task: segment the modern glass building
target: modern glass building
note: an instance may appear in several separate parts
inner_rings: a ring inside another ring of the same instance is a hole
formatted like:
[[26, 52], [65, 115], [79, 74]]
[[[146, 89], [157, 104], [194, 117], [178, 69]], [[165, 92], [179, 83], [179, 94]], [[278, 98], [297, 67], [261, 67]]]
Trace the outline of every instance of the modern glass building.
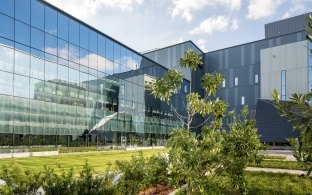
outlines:
[[[38, 0], [0, 0], [0, 145], [4, 146], [17, 145], [64, 145], [69, 146], [92, 145], [139, 145], [143, 146], [154, 145], [163, 145], [172, 128], [180, 125], [171, 112], [169, 107], [165, 104], [155, 100], [145, 91], [144, 84], [164, 74], [167, 69], [117, 41], [45, 2]], [[183, 92], [187, 93], [188, 82], [184, 81]]]
[[[192, 77], [192, 89], [202, 94], [199, 79], [203, 73], [218, 72], [223, 74], [225, 79], [217, 94], [221, 99], [226, 100], [230, 109], [238, 112], [244, 105], [248, 105], [251, 111], [251, 118], [256, 118], [258, 130], [263, 142], [287, 142], [286, 138], [296, 136], [292, 131], [290, 124], [282, 127], [288, 121], [280, 120], [269, 100], [274, 89], [278, 89], [282, 98], [287, 100], [293, 92], [305, 93], [312, 90], [312, 56], [309, 50], [312, 46], [305, 38], [306, 33], [303, 28], [307, 25], [302, 15], [270, 23], [265, 25], [265, 38], [260, 40], [214, 51], [204, 53], [191, 41], [186, 42], [151, 51], [141, 54], [42, 0], [0, 0], [0, 146], [33, 145], [60, 145], [71, 146], [94, 145], [117, 145], [121, 146], [136, 145], [144, 146], [157, 145], [164, 145], [172, 128], [183, 125], [175, 118], [167, 104], [154, 99], [144, 87], [144, 82], [152, 82], [155, 78], [163, 76], [167, 69], [180, 69], [184, 75], [184, 82], [179, 95], [175, 95], [172, 99], [173, 105], [182, 113], [183, 101], [190, 88], [189, 81]], [[203, 65], [195, 72], [191, 72], [178, 66], [178, 60], [187, 49], [192, 49], [203, 57]], [[193, 121], [195, 127], [202, 122], [202, 117], [196, 117]], [[229, 117], [225, 123], [232, 121]]]

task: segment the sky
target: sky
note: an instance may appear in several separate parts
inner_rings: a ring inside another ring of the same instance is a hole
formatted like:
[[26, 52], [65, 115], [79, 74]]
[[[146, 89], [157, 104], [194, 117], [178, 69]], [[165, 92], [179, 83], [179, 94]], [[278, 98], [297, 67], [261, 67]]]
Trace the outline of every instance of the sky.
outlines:
[[117, 40], [135, 50], [139, 52], [143, 52], [164, 47], [186, 41], [191, 40], [204, 52], [216, 50], [248, 42], [259, 40], [264, 38], [264, 24], [312, 11], [312, 0], [45, 0], [90, 25], [107, 35]]

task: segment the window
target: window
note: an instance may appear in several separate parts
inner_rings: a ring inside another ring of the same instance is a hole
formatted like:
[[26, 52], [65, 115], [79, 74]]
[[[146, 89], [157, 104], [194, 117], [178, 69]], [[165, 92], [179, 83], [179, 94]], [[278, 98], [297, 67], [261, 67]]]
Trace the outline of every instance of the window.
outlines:
[[80, 48], [80, 60], [79, 61], [81, 65], [88, 66], [89, 62], [88, 64], [88, 51], [84, 49]]
[[30, 75], [31, 77], [39, 79], [44, 80], [44, 60], [32, 56], [31, 59], [31, 64]]
[[245, 97], [243, 95], [241, 98], [241, 105], [245, 105]]
[[47, 52], [48, 53], [56, 56], [57, 54], [57, 39], [56, 37], [51, 35], [47, 33], [45, 33], [45, 52]]
[[[30, 0], [15, 0], [15, 18], [28, 24], [30, 24]], [[37, 15], [36, 17], [38, 17]]]
[[188, 86], [186, 85], [184, 85], [184, 93], [187, 93], [188, 91]]
[[286, 100], [286, 70], [282, 70], [281, 73], [281, 100]]
[[56, 79], [57, 75], [57, 64], [55, 63], [46, 61], [45, 64], [45, 80], [47, 81], [51, 81]]
[[226, 84], [225, 78], [222, 82], [222, 86], [223, 88], [227, 85]]
[[46, 6], [45, 9], [45, 32], [49, 33], [53, 35], [57, 36], [57, 12], [54, 10]]
[[89, 29], [82, 25], [80, 25], [80, 47], [82, 47], [86, 49], [88, 49], [89, 41]]
[[135, 69], [133, 64], [133, 60], [132, 56], [133, 52], [131, 50], [127, 49], [127, 60], [126, 64], [129, 69], [134, 70]]
[[44, 5], [36, 0], [32, 0], [31, 3], [31, 25], [41, 30], [44, 30]]
[[114, 49], [114, 61], [120, 63], [121, 62], [120, 57], [121, 53], [119, 52], [121, 52], [121, 48], [119, 44], [118, 43], [114, 43], [113, 45]]
[[70, 44], [69, 47], [69, 60], [73, 61], [78, 63], [79, 61], [79, 47], [78, 47], [74, 45]]
[[0, 36], [13, 40], [14, 40], [14, 20], [4, 15], [0, 14], [0, 27], [1, 25], [0, 32]]
[[69, 19], [65, 16], [59, 13], [58, 14], [58, 37], [63, 39], [64, 40], [68, 41], [68, 37], [69, 25]]
[[97, 37], [98, 37], [96, 32], [95, 32], [91, 30], [90, 29], [89, 35], [90, 37], [89, 50], [94, 53], [97, 53]]
[[126, 48], [122, 46], [120, 52], [120, 61], [122, 65], [127, 66], [127, 55]]
[[30, 64], [30, 55], [28, 54], [22, 53], [24, 52], [15, 51], [15, 63], [14, 72], [17, 74], [28, 76], [29, 76]]
[[79, 45], [79, 25], [76, 21], [70, 20], [69, 21], [69, 42], [76, 44], [74, 45]]
[[58, 39], [58, 57], [65, 58], [63, 59], [68, 59], [68, 46], [67, 42], [62, 40], [63, 39]]
[[121, 84], [121, 96], [125, 96], [125, 84]]
[[14, 75], [14, 96], [25, 97], [25, 98], [29, 98], [29, 89], [30, 91], [29, 77], [20, 76], [18, 75]]
[[9, 95], [13, 95], [13, 75], [12, 73], [8, 73], [6, 72], [0, 71], [0, 93], [3, 94]]
[[105, 54], [105, 49], [106, 51], [105, 46], [105, 40], [106, 38], [100, 35], [98, 37], [98, 54], [102, 56], [103, 57], [107, 56]]
[[0, 12], [9, 16], [14, 17], [14, 1], [12, 0], [0, 0]]
[[113, 61], [113, 42], [111, 40], [107, 39], [106, 40], [106, 58], [112, 61]]
[[15, 22], [15, 40], [20, 43], [24, 44], [28, 46], [30, 45], [30, 26], [27, 25], [23, 23], [16, 21]]
[[14, 56], [14, 50], [10, 48], [6, 47], [0, 45], [0, 70], [4, 70], [9, 72], [13, 72]]
[[67, 81], [68, 79], [68, 67], [60, 65], [58, 65], [58, 79], [63, 81]]
[[254, 78], [254, 82], [257, 84], [259, 82], [259, 78], [258, 74], [255, 74]]
[[235, 77], [234, 80], [234, 85], [237, 86], [238, 86], [238, 77]]
[[41, 31], [34, 28], [32, 28], [31, 31], [31, 45], [32, 47], [40, 50], [44, 50], [44, 33]]

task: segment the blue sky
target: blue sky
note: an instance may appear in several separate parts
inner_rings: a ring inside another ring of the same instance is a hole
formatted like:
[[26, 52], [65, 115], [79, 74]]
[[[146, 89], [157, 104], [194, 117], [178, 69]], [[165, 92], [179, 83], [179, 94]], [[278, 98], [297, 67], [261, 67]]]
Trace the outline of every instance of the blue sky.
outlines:
[[211, 51], [240, 44], [257, 40], [264, 38], [264, 24], [272, 22], [281, 19], [312, 11], [312, 0], [65, 0], [45, 0], [110, 36], [116, 39], [139, 52], [160, 48], [181, 42], [191, 40], [196, 44], [204, 51]]

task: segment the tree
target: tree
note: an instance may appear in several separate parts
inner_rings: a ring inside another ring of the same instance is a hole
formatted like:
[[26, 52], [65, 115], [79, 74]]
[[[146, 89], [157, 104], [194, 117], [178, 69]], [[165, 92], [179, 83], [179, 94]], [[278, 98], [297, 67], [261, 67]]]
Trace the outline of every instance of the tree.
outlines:
[[[211, 193], [213, 188], [215, 193], [221, 193], [220, 186], [213, 185], [217, 179], [223, 176], [225, 171], [227, 171], [235, 189], [246, 193], [246, 183], [244, 175], [244, 170], [249, 162], [255, 161], [256, 157], [261, 145], [255, 129], [254, 123], [247, 120], [245, 115], [243, 120], [238, 120], [230, 126], [230, 132], [224, 130], [223, 120], [227, 112], [227, 105], [225, 101], [221, 100], [215, 96], [218, 86], [222, 83], [223, 79], [222, 75], [218, 73], [207, 73], [203, 75], [201, 79], [204, 94], [202, 97], [199, 93], [190, 91], [185, 98], [186, 102], [181, 102], [184, 106], [185, 111], [180, 114], [171, 102], [171, 98], [175, 93], [181, 89], [181, 84], [183, 80], [183, 75], [179, 72], [175, 70], [168, 70], [164, 77], [156, 79], [154, 83], [146, 84], [146, 87], [155, 98], [165, 102], [171, 106], [172, 110], [179, 120], [183, 123], [183, 127], [174, 129], [168, 141], [168, 146], [171, 148], [169, 152], [169, 160], [170, 164], [169, 168], [172, 178], [172, 184], [176, 186], [186, 183], [188, 187], [188, 194], [199, 193], [204, 194], [208, 192]], [[180, 60], [180, 65], [193, 71], [197, 69], [200, 64], [202, 64], [201, 59], [196, 53], [188, 49]], [[198, 126], [204, 125], [200, 134], [197, 135], [193, 132], [189, 130], [195, 126], [191, 126], [193, 119], [195, 115], [203, 116], [204, 122]], [[245, 108], [242, 113], [246, 114], [249, 109]], [[222, 179], [215, 183], [223, 183]]]
[[247, 106], [244, 106], [239, 117], [235, 117], [234, 122], [230, 126], [230, 131], [224, 135], [223, 149], [222, 153], [223, 153], [222, 163], [224, 164], [224, 168], [225, 172], [229, 175], [233, 188], [239, 190], [243, 194], [247, 194], [247, 181], [245, 177], [245, 169], [249, 163], [253, 163], [254, 162], [259, 163], [261, 159], [258, 154], [258, 150], [265, 149], [263, 145], [260, 143], [259, 136], [256, 131], [255, 124], [255, 120], [248, 120], [247, 117], [249, 113]]
[[[148, 89], [155, 98], [165, 102], [171, 107], [175, 115], [183, 124], [186, 129], [188, 130], [192, 129], [191, 124], [195, 115], [198, 114], [205, 118], [204, 122], [197, 126], [200, 126], [204, 124], [210, 119], [209, 114], [219, 119], [221, 119], [225, 116], [225, 112], [227, 107], [225, 101], [219, 100], [218, 98], [214, 99], [212, 98], [216, 93], [218, 85], [222, 84], [223, 78], [222, 74], [216, 73], [211, 74], [209, 73], [204, 74], [201, 79], [202, 83], [202, 87], [205, 92], [205, 96], [201, 97], [199, 93], [193, 92], [190, 88], [190, 93], [186, 95], [186, 105], [183, 101], [182, 103], [186, 112], [181, 113], [178, 112], [171, 102], [171, 98], [175, 92], [179, 91], [181, 88], [183, 80], [183, 76], [182, 73], [175, 70], [168, 70], [166, 74], [161, 78], [157, 78], [154, 83], [148, 83], [144, 86]], [[191, 50], [187, 50], [184, 55], [184, 57], [180, 59], [180, 65], [191, 70], [191, 71], [195, 71], [202, 63], [201, 58], [195, 52]], [[191, 87], [191, 80], [190, 85]]]
[[289, 139], [289, 141], [292, 146], [294, 150], [294, 156], [299, 163], [307, 170], [307, 175], [310, 175], [312, 171], [312, 108], [310, 103], [312, 102], [312, 92], [306, 94], [294, 93], [290, 99], [290, 101], [280, 101], [278, 92], [274, 89], [273, 96], [275, 106], [278, 110], [281, 116], [287, 117], [292, 124], [294, 129], [299, 130], [300, 134], [298, 138]]

